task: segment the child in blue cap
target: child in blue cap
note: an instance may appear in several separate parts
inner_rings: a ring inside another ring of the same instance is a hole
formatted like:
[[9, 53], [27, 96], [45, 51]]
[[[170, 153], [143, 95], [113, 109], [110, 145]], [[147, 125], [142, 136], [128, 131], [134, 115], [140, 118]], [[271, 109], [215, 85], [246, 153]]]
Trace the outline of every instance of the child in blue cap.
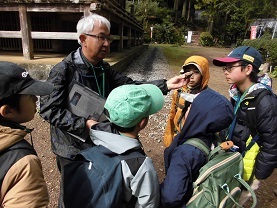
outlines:
[[[277, 104], [276, 95], [272, 92], [271, 85], [271, 78], [266, 74], [259, 76], [259, 68], [263, 62], [261, 54], [254, 48], [249, 46], [242, 46], [233, 50], [227, 57], [213, 59], [214, 65], [223, 67], [223, 71], [227, 81], [230, 86], [229, 92], [234, 109], [235, 118], [234, 123], [234, 128], [222, 134], [222, 139], [229, 139], [233, 141], [235, 145], [239, 147], [238, 151], [244, 154], [244, 179], [249, 182], [254, 190], [258, 188], [259, 181], [268, 178], [277, 166]], [[250, 193], [244, 192], [239, 203], [242, 205], [246, 202], [250, 195]], [[254, 144], [249, 151], [245, 150], [251, 147], [247, 145], [252, 141]], [[254, 119], [250, 116], [252, 112], [254, 115]], [[255, 106], [250, 105], [254, 102]]]

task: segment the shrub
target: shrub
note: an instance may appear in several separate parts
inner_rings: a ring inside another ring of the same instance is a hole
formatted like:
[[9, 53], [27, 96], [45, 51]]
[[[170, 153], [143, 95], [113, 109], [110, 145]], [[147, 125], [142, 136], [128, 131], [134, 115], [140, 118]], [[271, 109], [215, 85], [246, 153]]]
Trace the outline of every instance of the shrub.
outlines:
[[277, 66], [274, 67], [276, 68], [274, 68], [272, 73], [271, 74], [272, 77], [276, 78], [277, 76]]
[[149, 44], [150, 42], [151, 44], [151, 38], [149, 33], [144, 33], [143, 38], [143, 43]]
[[243, 45], [251, 46], [257, 49], [262, 55], [264, 59], [264, 61], [274, 65], [277, 63], [277, 38], [272, 39], [270, 38], [266, 35], [265, 35], [261, 37], [263, 38], [251, 40], [245, 40], [242, 42], [242, 46]]
[[203, 46], [213, 46], [214, 42], [213, 44], [213, 39], [212, 35], [208, 32], [202, 32], [200, 35], [200, 44]]
[[164, 23], [160, 24], [155, 24], [154, 27], [153, 36], [153, 40], [154, 42], [163, 43], [174, 44], [183, 45], [184, 43], [184, 37], [181, 31], [172, 24], [169, 24]]

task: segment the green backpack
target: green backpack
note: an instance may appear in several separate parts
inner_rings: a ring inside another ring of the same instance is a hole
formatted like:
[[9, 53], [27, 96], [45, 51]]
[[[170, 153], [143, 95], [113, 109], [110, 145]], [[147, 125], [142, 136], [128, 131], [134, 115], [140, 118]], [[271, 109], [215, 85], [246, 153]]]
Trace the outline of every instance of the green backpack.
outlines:
[[[207, 155], [207, 163], [200, 169], [198, 178], [193, 185], [194, 188], [193, 195], [189, 201], [186, 206], [189, 208], [230, 208], [235, 206], [242, 207], [238, 203], [241, 193], [243, 187], [248, 190], [251, 194], [253, 199], [253, 203], [252, 208], [256, 207], [257, 201], [256, 195], [249, 185], [242, 179], [242, 175], [244, 170], [243, 163], [243, 157], [239, 152], [235, 152], [224, 150], [224, 143], [216, 147], [210, 151], [209, 147], [201, 140], [196, 138], [192, 138], [185, 142], [185, 144], [189, 144], [198, 148], [205, 154]], [[228, 141], [228, 145], [230, 145], [230, 141]]]

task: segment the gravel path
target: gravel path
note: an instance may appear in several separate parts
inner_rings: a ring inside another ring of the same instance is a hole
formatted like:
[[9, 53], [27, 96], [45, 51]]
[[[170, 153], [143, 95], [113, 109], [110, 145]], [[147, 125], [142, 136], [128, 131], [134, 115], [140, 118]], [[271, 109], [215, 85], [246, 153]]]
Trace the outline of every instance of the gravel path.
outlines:
[[[163, 143], [163, 135], [169, 111], [171, 102], [171, 93], [168, 93], [168, 95], [164, 96], [165, 100], [165, 104], [163, 109], [156, 114], [150, 116], [149, 122], [146, 128], [140, 132], [140, 139], [144, 147], [146, 154], [153, 160], [154, 164], [159, 176], [160, 181], [162, 181], [164, 176], [163, 155], [164, 148]], [[124, 73], [125, 74], [135, 80], [141, 80], [148, 81], [160, 79], [169, 79], [174, 76], [171, 71], [168, 64], [166, 59], [160, 49], [155, 47], [150, 46], [148, 50], [131, 63]]]

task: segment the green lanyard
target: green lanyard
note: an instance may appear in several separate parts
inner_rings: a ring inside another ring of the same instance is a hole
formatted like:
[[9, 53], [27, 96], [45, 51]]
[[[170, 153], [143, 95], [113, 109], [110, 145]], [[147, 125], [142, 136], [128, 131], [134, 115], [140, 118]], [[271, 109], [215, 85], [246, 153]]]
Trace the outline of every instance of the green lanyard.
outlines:
[[98, 80], [96, 76], [95, 69], [93, 65], [89, 62], [88, 62], [93, 71], [94, 77], [95, 77], [95, 81], [97, 86], [98, 92], [101, 96], [105, 97], [105, 75], [104, 68], [101, 66], [100, 66], [103, 73], [102, 74], [102, 92], [99, 85]]
[[98, 79], [97, 79], [94, 67], [88, 60], [81, 51], [81, 56], [84, 60], [86, 62], [89, 64], [93, 71], [94, 76], [98, 91], [99, 95], [103, 96], [104, 98], [105, 96], [105, 74], [104, 69], [100, 64], [100, 67], [103, 73], [102, 74], [102, 93], [98, 82]]
[[99, 94], [104, 97], [105, 97], [105, 75], [104, 70], [102, 66], [100, 66], [102, 70], [103, 74], [102, 72], [102, 91], [101, 93], [101, 89], [100, 89], [98, 81], [96, 75], [94, 68], [95, 67], [91, 64], [90, 64], [93, 70], [94, 75], [95, 79]]

